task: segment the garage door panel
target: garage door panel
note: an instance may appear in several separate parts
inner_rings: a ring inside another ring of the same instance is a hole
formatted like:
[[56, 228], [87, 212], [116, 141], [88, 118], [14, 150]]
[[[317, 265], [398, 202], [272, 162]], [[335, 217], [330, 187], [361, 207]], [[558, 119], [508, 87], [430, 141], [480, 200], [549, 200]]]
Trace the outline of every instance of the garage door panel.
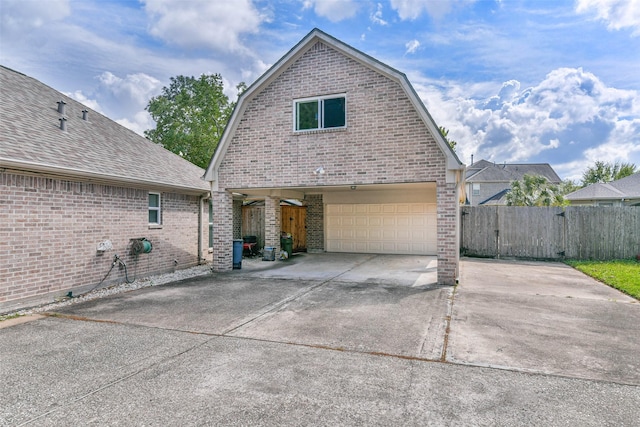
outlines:
[[392, 204], [326, 205], [327, 221], [327, 250], [331, 252], [353, 252], [414, 254], [433, 255], [437, 254], [436, 235], [436, 206], [432, 203], [400, 203]]
[[369, 216], [367, 219], [368, 226], [374, 227], [378, 227], [382, 226], [382, 218], [379, 216]]

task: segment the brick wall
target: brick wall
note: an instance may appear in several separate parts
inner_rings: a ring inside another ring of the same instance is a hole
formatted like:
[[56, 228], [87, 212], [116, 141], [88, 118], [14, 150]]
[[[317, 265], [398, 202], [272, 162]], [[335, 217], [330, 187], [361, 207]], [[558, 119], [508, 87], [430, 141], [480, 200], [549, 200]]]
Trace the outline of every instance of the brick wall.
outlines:
[[[151, 228], [148, 224], [148, 191], [137, 189], [2, 172], [0, 176], [0, 310], [22, 304], [46, 302], [71, 290], [79, 292], [99, 284], [109, 270], [116, 253], [127, 265], [130, 279], [171, 271], [198, 264], [198, 221], [199, 197], [180, 194], [162, 193], [162, 228]], [[135, 256], [129, 254], [130, 238], [145, 237], [153, 243], [152, 253]], [[115, 267], [101, 286], [125, 281], [125, 270]], [[97, 244], [106, 240], [112, 241], [113, 249], [103, 253], [97, 251]]]
[[[455, 217], [450, 210], [458, 208], [455, 186], [446, 184], [446, 159], [401, 84], [319, 42], [249, 101], [219, 168], [218, 183], [220, 189], [309, 187], [428, 182], [437, 182], [439, 282], [453, 284], [457, 269], [457, 239]], [[296, 99], [344, 93], [346, 97], [347, 128], [307, 132], [293, 132], [293, 106]], [[308, 249], [323, 250], [324, 231], [319, 228], [320, 219], [316, 217], [317, 231], [308, 231]], [[320, 166], [324, 168], [325, 174], [314, 175], [313, 171]], [[313, 219], [313, 207], [308, 213]]]
[[242, 239], [242, 207], [243, 203], [242, 200], [233, 200], [233, 239]]
[[305, 199], [307, 210], [306, 222], [307, 232], [307, 251], [311, 253], [324, 251], [324, 207], [322, 195], [308, 195]]
[[280, 202], [280, 198], [267, 197], [265, 200], [265, 247], [274, 247], [277, 255], [280, 251], [281, 214]]
[[[392, 80], [320, 43], [316, 48], [311, 49], [274, 81], [249, 102], [223, 160], [219, 172], [219, 188], [285, 187], [325, 185], [372, 184], [436, 181], [444, 177], [445, 158], [401, 86]], [[299, 133], [293, 131], [293, 103], [294, 99], [346, 92], [347, 106], [347, 128], [343, 129]], [[326, 174], [314, 175], [312, 171], [323, 165]]]
[[233, 227], [234, 223], [233, 206], [233, 199], [232, 194], [224, 191], [212, 192], [213, 214], [213, 241], [212, 268], [217, 271], [223, 271], [232, 270], [233, 266]]
[[447, 184], [443, 182], [439, 182], [437, 186], [437, 229], [438, 283], [442, 285], [454, 285], [455, 281], [458, 276], [459, 244], [457, 229], [459, 222], [458, 192], [455, 184]]

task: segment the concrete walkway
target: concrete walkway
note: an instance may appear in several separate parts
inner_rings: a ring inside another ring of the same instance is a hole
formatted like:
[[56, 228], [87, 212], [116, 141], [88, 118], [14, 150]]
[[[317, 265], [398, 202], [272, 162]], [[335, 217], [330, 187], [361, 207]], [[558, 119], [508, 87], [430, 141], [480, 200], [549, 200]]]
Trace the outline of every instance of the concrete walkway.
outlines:
[[436, 286], [434, 258], [345, 254], [304, 255], [283, 262], [243, 261], [243, 269], [135, 291], [61, 309], [45, 318], [0, 329], [0, 409], [0, 425], [211, 425], [391, 425], [634, 425], [640, 417], [639, 342], [631, 336], [640, 318], [640, 304], [564, 265], [463, 259], [461, 283], [457, 288]]

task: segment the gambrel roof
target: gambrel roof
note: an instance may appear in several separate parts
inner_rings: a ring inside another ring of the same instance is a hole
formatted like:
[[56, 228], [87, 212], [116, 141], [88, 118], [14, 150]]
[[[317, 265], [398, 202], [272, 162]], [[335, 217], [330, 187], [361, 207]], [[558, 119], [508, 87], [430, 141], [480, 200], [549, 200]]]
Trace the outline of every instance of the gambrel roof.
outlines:
[[[448, 171], [457, 171], [464, 170], [464, 166], [442, 136], [433, 119], [404, 74], [325, 33], [315, 28], [255, 82], [239, 97], [236, 107], [213, 156], [204, 176], [206, 181], [216, 181], [218, 170], [240, 121], [249, 102], [283, 73], [313, 46], [317, 43], [321, 42], [344, 55], [362, 64], [396, 82], [402, 87], [405, 92], [446, 158], [446, 167]], [[454, 175], [447, 174], [447, 180], [455, 181]]]
[[[164, 190], [174, 190], [202, 195], [210, 186], [201, 178], [204, 170], [95, 111], [35, 79], [0, 65], [0, 85], [2, 92], [0, 99], [0, 168], [41, 173], [53, 176], [82, 179], [97, 182]], [[58, 104], [61, 100], [65, 103], [64, 114], [58, 113]], [[65, 119], [66, 130], [61, 130], [61, 118]], [[83, 109], [88, 117], [83, 120]]]
[[565, 198], [572, 201], [585, 200], [621, 200], [640, 199], [640, 173], [636, 173], [621, 179], [605, 183], [598, 183], [589, 185], [565, 196]]

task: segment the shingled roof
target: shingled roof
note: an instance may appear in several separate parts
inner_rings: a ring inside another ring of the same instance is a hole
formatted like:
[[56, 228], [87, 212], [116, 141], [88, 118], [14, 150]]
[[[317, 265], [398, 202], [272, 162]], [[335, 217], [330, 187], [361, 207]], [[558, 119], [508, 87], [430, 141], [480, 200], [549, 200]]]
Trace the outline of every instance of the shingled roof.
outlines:
[[566, 199], [574, 201], [585, 200], [621, 200], [640, 199], [640, 172], [621, 179], [607, 183], [598, 183], [589, 185], [565, 196]]
[[[43, 173], [56, 176], [84, 179], [99, 182], [200, 194], [210, 189], [202, 178], [204, 170], [80, 103], [57, 91], [37, 80], [0, 65], [0, 85], [2, 92], [0, 99], [0, 168]], [[58, 101], [66, 102], [64, 115], [58, 112]], [[66, 118], [66, 130], [61, 130], [60, 120]], [[83, 110], [87, 110], [87, 120], [83, 120]]]
[[516, 180], [521, 180], [525, 174], [542, 176], [552, 183], [560, 183], [561, 179], [548, 163], [516, 164], [507, 164], [509, 163], [498, 164], [484, 160], [480, 160], [467, 167], [466, 176], [466, 182], [510, 182]]

